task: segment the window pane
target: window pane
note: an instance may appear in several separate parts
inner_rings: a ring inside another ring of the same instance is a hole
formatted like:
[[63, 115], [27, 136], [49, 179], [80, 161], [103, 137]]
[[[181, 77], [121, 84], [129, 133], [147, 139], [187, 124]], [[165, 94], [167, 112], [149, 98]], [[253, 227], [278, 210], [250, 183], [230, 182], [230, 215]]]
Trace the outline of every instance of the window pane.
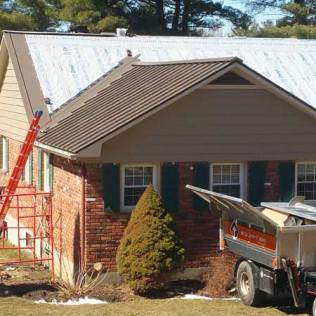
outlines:
[[232, 173], [238, 173], [239, 175], [240, 171], [240, 165], [232, 165]]
[[133, 168], [128, 168], [130, 167], [126, 168], [125, 169], [125, 176], [132, 177], [133, 175]]
[[145, 176], [144, 179], [144, 184], [147, 185], [152, 184], [153, 183], [153, 179], [151, 175], [149, 176]]
[[152, 176], [153, 172], [153, 168], [151, 167], [145, 167], [144, 170], [144, 175], [148, 176]]
[[222, 173], [225, 174], [230, 174], [231, 170], [231, 166], [229, 165], [223, 165], [222, 168]]
[[239, 174], [233, 174], [231, 178], [231, 182], [234, 183], [239, 183], [240, 182], [240, 178]]
[[143, 176], [136, 176], [134, 179], [134, 185], [143, 185], [144, 183], [143, 184], [144, 180], [143, 182]]
[[312, 165], [306, 165], [306, 173], [311, 174], [315, 173], [314, 172], [314, 166]]
[[316, 198], [316, 164], [298, 164], [297, 167], [298, 174], [297, 177], [297, 195], [301, 195], [305, 197], [305, 199], [310, 200], [315, 200]]
[[213, 183], [216, 184], [220, 184], [221, 182], [221, 175], [214, 175], [213, 173]]
[[127, 206], [132, 206], [136, 205], [138, 201], [145, 189], [145, 187], [139, 187], [135, 188], [125, 188], [124, 193], [124, 205]]
[[240, 185], [215, 185], [214, 187], [213, 185], [213, 190], [216, 192], [232, 196], [236, 197], [240, 197]]
[[213, 174], [221, 174], [221, 166], [219, 165], [214, 165], [213, 168]]
[[125, 177], [125, 185], [133, 185], [133, 177]]
[[298, 167], [298, 173], [300, 173], [304, 174], [305, 172], [305, 165], [299, 164]]
[[143, 174], [143, 168], [141, 167], [135, 167], [134, 170], [134, 176], [142, 176]]
[[222, 177], [222, 183], [226, 183], [227, 184], [231, 183], [230, 179], [230, 175], [228, 174], [229, 175], [223, 174]]

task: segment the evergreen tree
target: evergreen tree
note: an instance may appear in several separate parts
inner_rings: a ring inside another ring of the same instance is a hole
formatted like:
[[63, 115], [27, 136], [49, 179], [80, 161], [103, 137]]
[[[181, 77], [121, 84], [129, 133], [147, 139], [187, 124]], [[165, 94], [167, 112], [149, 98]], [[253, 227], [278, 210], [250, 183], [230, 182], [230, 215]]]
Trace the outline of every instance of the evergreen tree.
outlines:
[[119, 273], [129, 285], [133, 291], [142, 295], [146, 295], [152, 290], [163, 288], [166, 284], [165, 273], [180, 267], [184, 259], [184, 249], [180, 240], [174, 230], [172, 217], [166, 211], [159, 196], [155, 191], [152, 185], [149, 185], [141, 197], [132, 213], [130, 220], [125, 230], [117, 252], [116, 259]]

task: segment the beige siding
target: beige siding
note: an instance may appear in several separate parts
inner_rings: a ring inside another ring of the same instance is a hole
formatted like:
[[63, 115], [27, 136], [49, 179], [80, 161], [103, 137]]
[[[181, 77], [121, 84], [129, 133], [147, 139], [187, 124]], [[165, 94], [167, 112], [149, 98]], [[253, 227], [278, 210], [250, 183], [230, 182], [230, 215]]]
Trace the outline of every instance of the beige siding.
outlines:
[[316, 124], [315, 120], [281, 100], [265, 90], [199, 90], [120, 135], [102, 146], [102, 161], [123, 162], [193, 161], [231, 161], [289, 159], [316, 159]]
[[26, 113], [21, 94], [19, 89], [17, 79], [13, 67], [11, 60], [9, 60], [3, 83], [2, 82], [0, 93], [0, 133], [10, 137], [14, 139], [20, 140], [24, 139], [26, 132], [28, 128], [28, 121]]

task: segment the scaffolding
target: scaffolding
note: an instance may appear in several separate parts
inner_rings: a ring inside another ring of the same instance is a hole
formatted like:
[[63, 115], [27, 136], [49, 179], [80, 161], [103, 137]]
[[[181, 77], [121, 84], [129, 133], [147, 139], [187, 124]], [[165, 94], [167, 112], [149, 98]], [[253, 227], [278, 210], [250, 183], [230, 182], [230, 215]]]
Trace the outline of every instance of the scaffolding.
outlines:
[[[4, 193], [0, 195], [0, 201], [9, 197], [11, 201], [5, 219], [1, 224], [0, 229], [0, 264], [34, 264], [38, 263], [50, 267], [53, 279], [55, 274], [54, 267], [54, 240], [53, 229], [52, 206], [52, 196], [50, 192], [46, 192], [38, 191], [35, 186], [28, 186], [26, 187], [18, 187], [15, 193], [8, 195]], [[6, 254], [10, 251], [10, 259]], [[14, 253], [14, 258], [11, 257]], [[6, 192], [6, 190], [1, 191]]]

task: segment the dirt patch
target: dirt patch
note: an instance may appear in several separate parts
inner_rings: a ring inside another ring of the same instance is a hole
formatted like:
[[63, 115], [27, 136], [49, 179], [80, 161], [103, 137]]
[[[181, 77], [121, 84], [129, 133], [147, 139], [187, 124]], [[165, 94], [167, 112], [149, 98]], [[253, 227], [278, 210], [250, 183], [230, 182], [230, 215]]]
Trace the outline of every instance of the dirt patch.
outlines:
[[[51, 279], [51, 272], [46, 268], [40, 265], [28, 266], [18, 266], [12, 265], [8, 266], [2, 265], [0, 268], [0, 297], [12, 297], [10, 296], [20, 297], [32, 300], [38, 300], [43, 299], [47, 301], [64, 301], [74, 297], [67, 296]], [[113, 286], [104, 284], [99, 286], [86, 294], [87, 296], [110, 302], [114, 302], [133, 301], [141, 298], [133, 294], [127, 286]]]
[[[12, 266], [0, 266], [0, 297], [21, 297], [35, 301], [43, 299], [47, 301], [65, 301], [71, 298], [75, 298], [74, 294], [70, 297], [67, 291], [63, 291], [56, 283], [51, 281], [51, 275], [50, 271], [41, 265], [27, 266]], [[132, 301], [143, 300], [144, 298], [136, 295], [131, 291], [127, 285], [116, 285], [102, 284], [85, 294], [87, 296], [112, 303], [117, 302], [128, 302]], [[182, 296], [186, 294], [198, 293], [202, 286], [201, 282], [193, 281], [177, 281], [170, 284], [169, 288], [159, 291], [153, 292], [149, 298], [154, 299], [169, 298]]]

